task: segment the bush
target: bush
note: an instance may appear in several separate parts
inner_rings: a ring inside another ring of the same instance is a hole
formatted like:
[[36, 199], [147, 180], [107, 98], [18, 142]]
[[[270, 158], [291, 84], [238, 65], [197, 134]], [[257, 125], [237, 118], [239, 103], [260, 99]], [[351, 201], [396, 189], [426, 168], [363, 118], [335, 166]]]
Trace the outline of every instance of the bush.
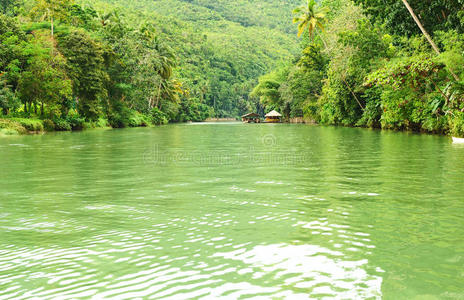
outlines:
[[69, 123], [70, 126], [72, 130], [82, 130], [84, 127], [85, 119], [76, 114], [71, 114], [66, 117], [66, 122]]
[[124, 128], [128, 126], [129, 122], [128, 117], [120, 113], [113, 113], [108, 116], [108, 122], [112, 128]]
[[135, 111], [133, 111], [131, 116], [129, 120], [129, 126], [132, 127], [146, 127], [151, 125], [151, 121], [150, 118], [143, 114], [139, 112]]
[[42, 120], [33, 119], [19, 118], [13, 118], [10, 120], [18, 122], [22, 126], [26, 129], [26, 130], [36, 132], [44, 131], [44, 128]]
[[157, 108], [156, 107], [152, 109], [151, 113], [151, 117], [153, 124], [159, 125], [163, 125], [168, 123], [168, 119], [165, 113], [164, 113]]
[[72, 129], [71, 124], [66, 120], [60, 118], [56, 118], [55, 120], [54, 118], [55, 130], [58, 131], [71, 131]]
[[3, 135], [16, 135], [20, 133], [17, 130], [9, 128], [3, 129], [0, 128], [0, 136]]
[[464, 137], [464, 113], [460, 112], [458, 112], [452, 117], [450, 117], [449, 124], [450, 129], [450, 133], [454, 136], [459, 137]]
[[94, 123], [95, 127], [100, 128], [108, 127], [110, 126], [108, 120], [104, 118], [100, 117], [97, 121], [97, 122]]
[[23, 127], [20, 123], [9, 119], [0, 119], [0, 128], [3, 134], [8, 134], [8, 135], [17, 133], [18, 134], [25, 134], [27, 133], [27, 129]]
[[83, 129], [100, 128], [110, 127], [108, 120], [102, 117], [101, 117], [96, 121], [88, 121], [83, 123]]
[[21, 104], [20, 100], [11, 90], [4, 82], [0, 81], [0, 86], [4, 86], [0, 88], [0, 108], [4, 114], [7, 114], [12, 111], [14, 112], [15, 111], [19, 108]]
[[112, 128], [124, 128], [129, 126], [132, 113], [132, 112], [124, 103], [120, 102], [114, 102], [116, 103], [112, 103], [112, 107], [108, 113], [108, 122]]
[[43, 120], [44, 129], [47, 131], [54, 131], [55, 129], [55, 124], [52, 120], [48, 119], [44, 119], [46, 120]]

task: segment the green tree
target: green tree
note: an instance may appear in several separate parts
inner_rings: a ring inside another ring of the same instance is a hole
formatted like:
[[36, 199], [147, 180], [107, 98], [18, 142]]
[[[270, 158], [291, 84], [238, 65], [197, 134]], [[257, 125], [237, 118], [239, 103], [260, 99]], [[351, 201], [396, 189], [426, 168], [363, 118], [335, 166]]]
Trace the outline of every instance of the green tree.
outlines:
[[252, 97], [259, 98], [261, 103], [268, 109], [279, 109], [284, 104], [279, 91], [281, 85], [286, 79], [288, 75], [288, 67], [284, 67], [261, 77], [257, 86], [253, 90], [250, 95]]
[[298, 15], [293, 18], [293, 23], [298, 23], [298, 36], [299, 38], [306, 29], [311, 38], [317, 28], [323, 31], [324, 29], [325, 18], [327, 13], [327, 9], [317, 7], [317, 2], [314, 0], [308, 0], [306, 5], [298, 7], [293, 10], [293, 14]]
[[108, 104], [104, 101], [107, 99], [107, 92], [105, 85], [109, 78], [106, 71], [105, 58], [105, 51], [103, 45], [89, 36], [89, 34], [81, 30], [74, 30], [67, 34], [60, 35], [58, 39], [58, 48], [66, 59], [66, 68], [73, 85], [73, 93], [78, 105], [77, 106], [80, 114], [90, 120], [96, 120], [102, 113], [103, 106]]
[[15, 0], [1, 0], [0, 3], [0, 12], [6, 15], [10, 15], [14, 14], [14, 9], [19, 6], [20, 2], [21, 1]]
[[20, 101], [13, 91], [12, 91], [10, 86], [7, 85], [6, 80], [0, 74], [0, 109], [2, 109], [3, 114], [6, 115], [12, 111], [13, 111], [17, 110], [20, 106]]
[[2, 73], [7, 85], [10, 85], [13, 91], [16, 89], [20, 75], [26, 63], [26, 58], [23, 52], [24, 44], [27, 44], [26, 39], [26, 35], [20, 29], [15, 18], [10, 17], [0, 14], [0, 73]]
[[24, 51], [28, 56], [28, 66], [21, 75], [18, 85], [18, 90], [27, 112], [27, 107], [29, 107], [29, 113], [32, 104], [35, 108], [38, 103], [41, 107], [41, 115], [44, 115], [44, 104], [49, 109], [50, 117], [54, 117], [60, 113], [63, 104], [68, 101], [71, 96], [71, 82], [67, 75], [65, 68], [65, 61], [61, 54], [54, 52], [50, 55], [50, 50], [43, 45], [47, 43], [38, 34], [38, 39], [33, 41], [25, 47]]
[[[425, 24], [424, 28], [432, 33], [438, 30], [444, 30], [455, 29], [461, 32], [463, 31], [461, 20], [462, 12], [464, 4], [461, 0], [436, 0], [432, 1], [416, 0], [409, 0], [408, 4], [413, 7], [416, 15], [420, 17], [421, 23]], [[410, 18], [408, 10], [405, 9], [404, 2], [395, 0], [354, 0], [355, 3], [362, 5], [366, 13], [371, 17], [371, 21], [384, 23], [389, 31], [395, 34], [404, 35], [410, 37], [421, 33], [420, 28], [415, 24], [414, 20]]]
[[[402, 1], [414, 20], [427, 40], [429, 42], [436, 54], [440, 55], [440, 50], [433, 40], [432, 38], [416, 15], [413, 9], [409, 4], [407, 0], [402, 0]], [[449, 67], [450, 72], [456, 81], [459, 81], [459, 77], [455, 74], [451, 67], [450, 69]]]
[[42, 20], [48, 19], [50, 23], [51, 35], [54, 36], [54, 24], [55, 20], [59, 21], [67, 18], [70, 12], [70, 8], [73, 4], [73, 0], [35, 0], [35, 6], [32, 8], [31, 12], [33, 16]]

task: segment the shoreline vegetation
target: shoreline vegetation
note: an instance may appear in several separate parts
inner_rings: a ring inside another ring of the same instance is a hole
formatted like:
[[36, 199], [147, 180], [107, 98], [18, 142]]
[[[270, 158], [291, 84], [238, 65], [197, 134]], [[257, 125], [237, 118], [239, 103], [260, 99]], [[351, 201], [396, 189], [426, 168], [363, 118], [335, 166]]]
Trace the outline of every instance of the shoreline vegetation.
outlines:
[[55, 131], [71, 131], [100, 127], [122, 128], [214, 120], [234, 120], [247, 113], [255, 112], [262, 116], [273, 110], [279, 111], [289, 123], [314, 123], [324, 125], [371, 128], [464, 136], [464, 5], [458, 0], [433, 0], [433, 5], [419, 0], [373, 0], [290, 0], [279, 6], [262, 0], [242, 1], [191, 0], [187, 2], [179, 0], [142, 1], [112, 0], [6, 0], [0, 6], [0, 130], [3, 135]]
[[460, 136], [464, 136], [464, 8], [462, 1], [380, 0], [355, 0], [351, 1], [337, 0], [308, 0], [293, 11], [298, 34], [302, 38], [300, 55], [288, 61], [261, 78], [252, 93], [266, 105], [292, 116], [307, 116], [320, 124], [337, 126], [364, 127]]
[[[65, 130], [46, 127], [44, 120], [39, 119], [21, 118], [0, 118], [0, 138], [9, 136], [28, 135], [40, 135], [55, 132], [77, 132], [92, 129], [123, 129], [110, 126], [107, 120], [101, 119], [97, 122], [93, 123], [84, 123], [82, 127], [66, 129]], [[450, 136], [445, 134], [422, 131], [386, 129], [371, 127], [349, 126], [340, 126], [343, 127], [360, 128], [377, 130], [431, 135]], [[294, 124], [316, 126], [325, 124], [317, 124], [314, 120], [306, 118], [298, 117], [283, 121], [277, 124]], [[192, 123], [209, 123], [234, 122], [242, 124], [243, 122], [236, 118], [209, 118], [202, 121], [197, 121]], [[151, 123], [144, 123], [142, 124], [128, 126], [125, 128], [133, 128], [152, 127], [161, 126]], [[277, 123], [268, 123], [262, 122], [256, 124], [275, 124]], [[167, 123], [162, 125], [177, 124], [181, 124], [179, 123]], [[186, 124], [190, 122], [182, 122]], [[253, 124], [249, 124], [249, 126], [253, 126]], [[326, 125], [330, 127], [334, 125]]]

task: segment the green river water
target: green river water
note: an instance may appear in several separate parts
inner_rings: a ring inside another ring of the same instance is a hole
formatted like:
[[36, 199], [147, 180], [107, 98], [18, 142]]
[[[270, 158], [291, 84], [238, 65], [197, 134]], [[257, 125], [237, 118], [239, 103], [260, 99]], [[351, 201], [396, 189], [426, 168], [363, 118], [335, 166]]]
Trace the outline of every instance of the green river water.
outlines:
[[240, 298], [285, 299], [327, 298], [348, 299], [380, 298], [387, 299], [464, 299], [464, 147], [453, 145], [447, 137], [343, 128], [277, 124], [246, 125], [239, 123], [212, 124], [204, 123], [121, 130], [92, 130], [75, 133], [4, 137], [0, 141], [0, 299], [66, 299], [70, 298], [163, 299], [236, 299]]

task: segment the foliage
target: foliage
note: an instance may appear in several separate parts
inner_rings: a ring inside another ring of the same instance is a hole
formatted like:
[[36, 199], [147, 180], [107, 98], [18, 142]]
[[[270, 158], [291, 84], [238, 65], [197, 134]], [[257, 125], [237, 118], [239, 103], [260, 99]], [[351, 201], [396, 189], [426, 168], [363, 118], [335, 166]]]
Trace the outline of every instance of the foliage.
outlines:
[[45, 119], [44, 121], [43, 119], [44, 130], [47, 131], [54, 131], [55, 129], [55, 125], [53, 121], [49, 119]]
[[[459, 20], [462, 16], [457, 12], [463, 8], [461, 1], [437, 1], [427, 2], [409, 1], [431, 32], [441, 48], [441, 55], [432, 52], [424, 38], [420, 32], [402, 1], [369, 1], [359, 0], [354, 2], [362, 5], [365, 10], [348, 0], [325, 0], [319, 3], [319, 9], [327, 10], [325, 32], [314, 32], [310, 26], [311, 40], [304, 37], [302, 41], [303, 50], [301, 55], [287, 63], [287, 76], [276, 76], [283, 68], [278, 68], [261, 78], [252, 95], [260, 97], [267, 110], [277, 107], [283, 112], [290, 107], [290, 116], [297, 116], [302, 113], [320, 123], [334, 125], [380, 127], [387, 129], [408, 130], [463, 135], [464, 82], [458, 78], [464, 78], [464, 37]], [[314, 13], [315, 2], [309, 1], [309, 6], [295, 10], [302, 16], [296, 21], [310, 20]], [[437, 17], [440, 22], [433, 22]], [[300, 22], [299, 29], [304, 28]]]
[[71, 97], [71, 81], [69, 80], [65, 71], [65, 59], [58, 53], [51, 53], [51, 49], [45, 46], [49, 41], [38, 33], [36, 39], [32, 42], [24, 46], [23, 51], [24, 56], [27, 57], [27, 66], [21, 74], [21, 77], [18, 82], [18, 92], [23, 102], [28, 105], [40, 103], [48, 106], [51, 113], [55, 109], [59, 110], [61, 104]]
[[[145, 126], [170, 122], [202, 121], [209, 117], [236, 117], [252, 111], [262, 114], [272, 109], [279, 110], [286, 118], [306, 116], [322, 124], [379, 127], [463, 135], [464, 86], [464, 44], [462, 0], [408, 1], [442, 51], [439, 56], [432, 52], [414, 21], [401, 1], [385, 0], [309, 0], [293, 11], [298, 26], [291, 25], [292, 11], [302, 0], [273, 1], [269, 0], [142, 0], [138, 1], [118, 0], [51, 0], [23, 1], [7, 0], [2, 2], [0, 18], [0, 107], [5, 117], [41, 118], [47, 130], [78, 130], [83, 128], [110, 125], [114, 127]], [[20, 130], [40, 129], [38, 124], [10, 121], [1, 123]], [[297, 37], [304, 32], [309, 32], [303, 35], [298, 52]]]
[[8, 135], [17, 134], [25, 134], [27, 133], [27, 129], [22, 126], [19, 122], [9, 119], [0, 119], [0, 133]]
[[166, 124], [168, 123], [168, 119], [166, 115], [166, 114], [161, 111], [156, 107], [154, 107], [151, 112], [151, 119], [154, 125], [161, 125]]
[[128, 126], [129, 125], [131, 127], [146, 127], [151, 125], [152, 124], [150, 118], [146, 115], [136, 111], [133, 111], [130, 117]]
[[464, 113], [462, 112], [457, 112], [454, 118], [450, 118], [449, 121], [450, 133], [458, 137], [464, 137]]
[[74, 30], [68, 34], [64, 34], [58, 37], [58, 48], [67, 61], [66, 66], [69, 76], [73, 83], [73, 93], [76, 100], [79, 113], [89, 120], [96, 120], [102, 111], [102, 102], [106, 95], [106, 91], [104, 87], [105, 82], [108, 76], [105, 70], [105, 63], [103, 46], [98, 42], [91, 38], [89, 34], [82, 30]]
[[11, 118], [10, 120], [18, 123], [27, 130], [33, 132], [39, 132], [44, 130], [44, 128], [42, 120], [33, 119], [21, 118]]
[[251, 97], [259, 97], [261, 103], [270, 109], [274, 109], [277, 108], [283, 104], [279, 91], [281, 84], [286, 78], [288, 75], [288, 67], [282, 67], [275, 71], [260, 78], [258, 84], [250, 94]]
[[15, 14], [17, 9], [18, 9], [20, 2], [19, 0], [2, 0], [0, 3], [0, 13], [4, 14], [5, 15], [10, 15]]
[[0, 108], [5, 116], [6, 115], [11, 111], [14, 111], [18, 109], [20, 105], [20, 101], [18, 97], [14, 94], [10, 87], [11, 86], [6, 85], [6, 81], [4, 80], [0, 77]]
[[54, 125], [54, 129], [57, 131], [71, 131], [72, 129], [71, 125], [67, 120], [60, 118], [55, 118], [53, 121]]
[[[146, 0], [136, 3], [125, 0], [106, 1], [100, 0], [90, 2], [67, 0], [8, 1], [2, 2], [2, 10], [10, 16], [0, 14], [0, 41], [1, 107], [4, 114], [43, 118], [52, 121], [58, 130], [79, 129], [96, 123], [105, 118], [113, 127], [148, 126], [153, 116], [155, 123], [165, 123], [169, 121], [201, 121], [211, 116], [236, 116], [255, 109], [256, 101], [249, 98], [249, 91], [259, 77], [274, 66], [276, 61], [289, 58], [297, 48], [296, 39], [287, 33], [295, 31], [282, 16], [291, 17], [291, 8], [298, 0], [277, 4], [268, 0], [245, 1], [193, 1], [163, 0], [156, 3]], [[190, 14], [193, 7], [196, 15]]]
[[76, 113], [69, 113], [71, 114], [67, 115], [66, 120], [69, 124], [72, 130], [81, 130], [84, 128], [85, 118], [81, 117]]
[[298, 37], [300, 37], [306, 29], [308, 32], [310, 38], [317, 28], [324, 31], [324, 27], [323, 23], [325, 22], [325, 18], [327, 13], [327, 7], [323, 7], [322, 9], [316, 9], [317, 2], [314, 0], [307, 0], [307, 5], [298, 7], [293, 10], [293, 14], [298, 14], [293, 18], [293, 23], [298, 23]]
[[[366, 12], [374, 22], [380, 22], [385, 24], [389, 31], [395, 34], [404, 35], [409, 37], [420, 33], [419, 29], [401, 1], [391, 0], [354, 0], [355, 3], [362, 5]], [[461, 28], [461, 20], [458, 12], [462, 11], [464, 3], [460, 0], [436, 0], [432, 1], [416, 0], [408, 0], [409, 4], [420, 18], [427, 30], [433, 32], [439, 30], [448, 30], [456, 28]]]

